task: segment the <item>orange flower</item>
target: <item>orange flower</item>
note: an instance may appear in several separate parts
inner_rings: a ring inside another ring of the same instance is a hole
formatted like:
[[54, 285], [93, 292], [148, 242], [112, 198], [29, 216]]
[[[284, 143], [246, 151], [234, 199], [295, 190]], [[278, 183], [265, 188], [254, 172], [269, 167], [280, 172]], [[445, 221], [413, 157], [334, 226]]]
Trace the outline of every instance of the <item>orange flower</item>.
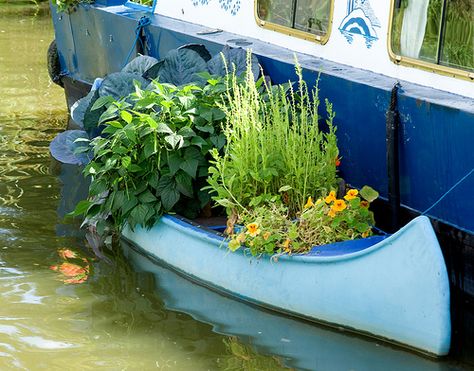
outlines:
[[331, 191], [327, 197], [325, 198], [325, 202], [328, 204], [336, 200], [336, 193], [335, 191]]
[[332, 218], [334, 218], [336, 216], [336, 212], [331, 208], [328, 213], [328, 215]]
[[362, 238], [367, 238], [370, 232], [370, 230], [368, 230], [362, 233]]
[[314, 206], [316, 204], [314, 204], [311, 196], [310, 196], [307, 201], [308, 202], [304, 205], [304, 209], [306, 209]]
[[348, 201], [356, 198], [358, 194], [358, 190], [354, 189], [352, 189], [347, 192], [348, 193], [344, 196], [344, 200], [345, 199]]
[[369, 202], [364, 200], [363, 199], [360, 203], [360, 206], [363, 208], [368, 208], [369, 206]]
[[271, 236], [271, 232], [268, 231], [263, 234], [263, 239], [265, 240], [269, 240], [267, 239]]
[[336, 167], [339, 167], [341, 163], [341, 160], [338, 158], [336, 158], [335, 163]]
[[338, 212], [342, 211], [347, 208], [347, 206], [344, 200], [338, 199], [334, 201], [334, 204], [330, 208], [336, 212]]
[[262, 231], [259, 229], [259, 225], [256, 223], [251, 223], [247, 225], [247, 232], [251, 237], [255, 237]]

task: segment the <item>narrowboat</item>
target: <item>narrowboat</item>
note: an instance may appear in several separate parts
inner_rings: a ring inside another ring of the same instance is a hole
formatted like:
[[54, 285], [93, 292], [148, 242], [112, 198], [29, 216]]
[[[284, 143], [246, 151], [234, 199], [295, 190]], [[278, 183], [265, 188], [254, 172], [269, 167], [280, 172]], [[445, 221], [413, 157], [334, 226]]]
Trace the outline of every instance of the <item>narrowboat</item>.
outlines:
[[[356, 188], [368, 183], [379, 191], [382, 199], [377, 206], [378, 224], [395, 231], [408, 220], [414, 220], [389, 238], [351, 252], [344, 252], [335, 257], [307, 256], [307, 261], [325, 267], [337, 267], [337, 260], [361, 265], [355, 272], [364, 272], [363, 262], [392, 251], [406, 264], [423, 264], [435, 277], [429, 283], [413, 274], [399, 287], [395, 278], [405, 269], [403, 264], [391, 273], [394, 285], [389, 291], [380, 290], [375, 296], [380, 299], [392, 295], [398, 296], [408, 287], [422, 282], [437, 291], [430, 299], [443, 308], [436, 322], [444, 334], [449, 333], [449, 285], [454, 320], [462, 324], [460, 312], [473, 314], [472, 303], [474, 296], [474, 198], [470, 192], [474, 186], [474, 154], [470, 147], [474, 133], [474, 5], [471, 1], [395, 0], [384, 2], [365, 0], [247, 0], [156, 0], [149, 6], [122, 0], [98, 0], [81, 4], [66, 12], [57, 12], [53, 0], [52, 11], [57, 43], [49, 55], [51, 78], [63, 86], [69, 107], [89, 91], [95, 79], [120, 70], [137, 54], [149, 55], [159, 59], [172, 49], [191, 43], [203, 44], [215, 56], [224, 46], [250, 48], [273, 81], [279, 83], [294, 79], [293, 63], [296, 56], [303, 69], [304, 78], [310, 85], [318, 81], [321, 96], [333, 102], [337, 115], [338, 137], [342, 160], [340, 170], [345, 180]], [[348, 293], [345, 316], [330, 306], [319, 302], [322, 312], [316, 314], [293, 308], [293, 299], [274, 302], [279, 297], [263, 299], [225, 287], [214, 277], [200, 277], [195, 270], [203, 267], [194, 254], [182, 252], [178, 261], [176, 256], [156, 257], [201, 282], [275, 309], [334, 324], [340, 324], [407, 345], [429, 353], [444, 355], [449, 351], [449, 334], [442, 339], [433, 336], [434, 345], [408, 338], [407, 333], [419, 336], [409, 329], [419, 323], [416, 316], [403, 323], [392, 323], [395, 334], [389, 329], [372, 328], [370, 322], [349, 315], [368, 309], [367, 299]], [[203, 249], [213, 248], [211, 255], [223, 254], [223, 259], [238, 259], [218, 248], [222, 241], [177, 218], [167, 216], [149, 232], [125, 231], [124, 236], [136, 243], [153, 255], [152, 240], [167, 239], [168, 245], [182, 242], [183, 246], [206, 239]], [[306, 289], [312, 291], [317, 289], [316, 300], [333, 289], [321, 282]], [[301, 264], [306, 270], [310, 266], [300, 257], [280, 257], [289, 266]], [[411, 310], [412, 314], [431, 313], [434, 304], [428, 301]], [[434, 228], [445, 259], [435, 251], [440, 247], [429, 230], [429, 220], [418, 215], [427, 215]], [[378, 306], [365, 313], [386, 323], [390, 318], [378, 317]], [[272, 263], [268, 260], [262, 260], [246, 268], [262, 267]], [[429, 240], [430, 254], [424, 254], [423, 244]], [[431, 266], [431, 256], [435, 256], [440, 265]], [[386, 263], [373, 261], [383, 272]], [[351, 313], [350, 306], [359, 302], [361, 306]], [[359, 285], [361, 277], [355, 273], [354, 285]], [[424, 243], [416, 243], [413, 239], [421, 235]], [[440, 285], [438, 278], [445, 276], [446, 281]], [[409, 297], [419, 295], [410, 291]]]

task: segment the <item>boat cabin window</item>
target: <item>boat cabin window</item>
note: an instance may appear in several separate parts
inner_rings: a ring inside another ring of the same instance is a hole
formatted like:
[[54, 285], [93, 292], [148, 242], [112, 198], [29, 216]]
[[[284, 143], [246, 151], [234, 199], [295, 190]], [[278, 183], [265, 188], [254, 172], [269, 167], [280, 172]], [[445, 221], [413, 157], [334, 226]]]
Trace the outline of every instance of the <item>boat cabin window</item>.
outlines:
[[261, 26], [272, 29], [276, 31], [292, 35], [323, 42], [328, 40], [331, 21], [332, 5], [333, 0], [256, 0], [256, 16]]
[[393, 14], [391, 36], [391, 50], [396, 60], [402, 63], [404, 59], [439, 65], [438, 69], [445, 67], [467, 71], [466, 75], [472, 78], [474, 70], [474, 0], [393, 0]]

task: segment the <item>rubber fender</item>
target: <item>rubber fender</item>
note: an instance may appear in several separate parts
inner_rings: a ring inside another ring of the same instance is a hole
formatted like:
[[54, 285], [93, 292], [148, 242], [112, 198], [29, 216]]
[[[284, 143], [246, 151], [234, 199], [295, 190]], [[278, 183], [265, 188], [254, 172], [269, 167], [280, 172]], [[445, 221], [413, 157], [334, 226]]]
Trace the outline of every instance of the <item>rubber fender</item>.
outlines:
[[62, 87], [64, 87], [61, 77], [61, 69], [59, 55], [55, 39], [53, 40], [49, 46], [47, 53], [47, 63], [48, 73], [50, 78], [52, 82]]

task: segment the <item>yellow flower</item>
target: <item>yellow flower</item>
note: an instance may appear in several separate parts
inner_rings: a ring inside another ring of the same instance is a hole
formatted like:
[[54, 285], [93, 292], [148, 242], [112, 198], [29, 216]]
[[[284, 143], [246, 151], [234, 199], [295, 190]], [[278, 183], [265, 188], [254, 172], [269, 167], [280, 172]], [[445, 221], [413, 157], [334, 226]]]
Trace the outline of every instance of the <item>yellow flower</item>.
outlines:
[[325, 198], [325, 202], [328, 204], [336, 200], [336, 193], [335, 191], [331, 191], [327, 197]]
[[350, 189], [344, 197], [347, 201], [354, 199], [355, 199], [358, 194], [358, 190], [354, 189]]
[[285, 252], [291, 252], [290, 247], [289, 249], [291, 241], [291, 240], [287, 238], [283, 244], [282, 246]]
[[331, 208], [328, 213], [328, 215], [332, 218], [334, 218], [336, 216], [336, 212]]
[[360, 206], [363, 208], [368, 208], [369, 206], [369, 202], [364, 200], [363, 199], [360, 203]]
[[252, 237], [256, 237], [261, 231], [259, 228], [259, 227], [258, 223], [251, 223], [247, 225], [247, 233]]
[[308, 202], [304, 205], [304, 209], [306, 209], [314, 206], [316, 204], [314, 204], [311, 196], [310, 196], [307, 201]]
[[370, 232], [370, 230], [368, 230], [362, 233], [362, 238], [367, 238]]
[[316, 201], [315, 205], [318, 205], [324, 201], [320, 198]]
[[265, 240], [269, 240], [267, 239], [271, 236], [271, 232], [268, 231], [263, 234], [263, 239]]
[[344, 200], [338, 199], [336, 199], [331, 207], [331, 209], [335, 211], [335, 212], [339, 212], [345, 210], [347, 206]]

